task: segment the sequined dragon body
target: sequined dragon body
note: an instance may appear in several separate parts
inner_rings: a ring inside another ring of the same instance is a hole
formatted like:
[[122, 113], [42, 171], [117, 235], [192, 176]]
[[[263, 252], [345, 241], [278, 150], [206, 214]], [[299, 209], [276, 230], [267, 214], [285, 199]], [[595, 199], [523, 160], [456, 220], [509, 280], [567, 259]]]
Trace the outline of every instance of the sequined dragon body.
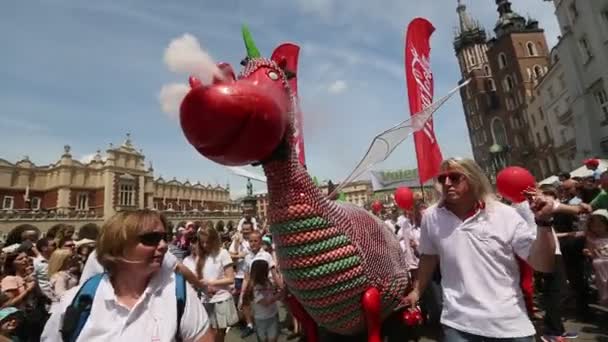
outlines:
[[409, 284], [407, 269], [398, 241], [382, 223], [363, 209], [350, 205], [337, 203], [326, 198], [313, 183], [311, 178], [295, 158], [289, 160], [272, 162], [264, 165], [268, 181], [269, 213], [272, 234], [276, 245], [281, 271], [290, 292], [295, 296], [315, 322], [331, 331], [343, 334], [351, 334], [363, 331], [365, 327], [365, 317], [361, 299], [366, 289], [374, 287], [379, 290], [381, 297], [382, 319], [398, 307], [406, 292]]
[[[224, 77], [218, 77], [211, 86], [203, 86], [197, 81], [191, 81], [192, 89], [181, 104], [181, 124], [188, 140], [197, 150], [210, 159], [226, 165], [247, 164], [255, 160], [262, 165], [267, 179], [269, 204], [268, 217], [278, 256], [279, 266], [288, 290], [298, 302], [300, 310], [294, 309], [296, 316], [306, 315], [308, 319], [334, 333], [353, 335], [367, 330], [371, 341], [379, 341], [379, 325], [382, 320], [399, 308], [410, 284], [404, 256], [397, 239], [380, 220], [363, 209], [355, 206], [334, 202], [321, 193], [298, 158], [296, 146], [294, 116], [297, 105], [293, 88], [296, 67], [289, 57], [276, 52], [271, 59], [261, 58], [244, 33], [248, 53], [242, 73], [235, 78], [232, 69], [223, 64]], [[241, 135], [258, 123], [269, 131], [257, 131], [258, 141], [222, 143], [217, 131], [223, 129]], [[279, 140], [267, 143], [273, 146], [270, 154], [265, 154], [266, 139], [273, 139], [270, 129], [279, 131]], [[283, 132], [280, 125], [270, 125], [279, 121], [288, 118]], [[309, 341], [315, 340], [309, 333]], [[221, 119], [227, 122], [216, 124]]]

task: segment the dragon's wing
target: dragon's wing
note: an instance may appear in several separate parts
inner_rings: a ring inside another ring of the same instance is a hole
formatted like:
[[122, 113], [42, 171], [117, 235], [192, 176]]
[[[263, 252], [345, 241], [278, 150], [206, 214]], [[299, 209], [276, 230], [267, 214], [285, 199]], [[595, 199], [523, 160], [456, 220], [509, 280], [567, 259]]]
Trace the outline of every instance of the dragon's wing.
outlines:
[[267, 181], [266, 177], [250, 171], [244, 168], [240, 167], [227, 167], [230, 171], [236, 175], [253, 180], [255, 180], [261, 182], [266, 183]]
[[470, 79], [464, 82], [452, 90], [444, 97], [433, 103], [422, 111], [411, 116], [411, 117], [390, 129], [381, 133], [374, 138], [366, 154], [350, 174], [329, 196], [331, 198], [350, 182], [356, 179], [376, 164], [387, 159], [397, 146], [398, 146], [413, 133], [422, 129], [426, 123], [439, 108], [446, 102], [462, 87], [469, 83]]

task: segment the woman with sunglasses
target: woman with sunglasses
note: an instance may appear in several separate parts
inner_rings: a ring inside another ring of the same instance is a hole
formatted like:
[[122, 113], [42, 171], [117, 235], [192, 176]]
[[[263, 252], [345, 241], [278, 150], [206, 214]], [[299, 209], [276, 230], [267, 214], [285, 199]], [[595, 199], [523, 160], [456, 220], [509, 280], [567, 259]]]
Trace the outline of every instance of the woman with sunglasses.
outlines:
[[205, 306], [210, 317], [211, 326], [215, 334], [215, 342], [224, 342], [226, 330], [228, 327], [237, 323], [239, 319], [232, 296], [230, 289], [234, 284], [234, 265], [231, 257], [228, 251], [224, 248], [222, 248], [220, 236], [217, 230], [212, 227], [207, 226], [198, 230], [194, 254], [184, 259], [184, 265], [194, 272], [200, 281], [201, 299]]
[[[183, 313], [179, 321], [176, 291], [176, 279], [173, 267], [163, 262], [167, 251], [167, 237], [168, 225], [166, 219], [158, 212], [146, 209], [142, 210], [119, 212], [105, 223], [98, 238], [96, 256], [105, 271], [93, 296], [88, 319], [74, 341], [185, 341], [208, 342], [212, 341], [207, 315], [193, 288], [186, 284], [186, 295]], [[53, 307], [51, 316], [42, 335], [42, 341], [62, 341], [63, 320], [67, 312], [82, 285], [68, 290], [57, 305]]]

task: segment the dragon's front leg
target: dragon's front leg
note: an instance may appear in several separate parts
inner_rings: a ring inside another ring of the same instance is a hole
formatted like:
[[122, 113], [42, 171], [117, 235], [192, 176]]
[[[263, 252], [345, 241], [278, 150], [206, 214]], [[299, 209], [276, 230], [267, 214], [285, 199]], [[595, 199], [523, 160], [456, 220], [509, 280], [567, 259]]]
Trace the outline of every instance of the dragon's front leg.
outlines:
[[380, 293], [377, 288], [372, 287], [366, 290], [362, 298], [362, 306], [365, 313], [365, 317], [366, 321], [368, 337], [368, 342], [381, 342], [381, 321], [380, 317], [381, 309], [381, 298]]
[[305, 334], [307, 338], [307, 342], [319, 342], [318, 331], [317, 325], [310, 315], [306, 312], [301, 304], [297, 300], [294, 296], [288, 294], [285, 301], [289, 309], [292, 314], [302, 325]]

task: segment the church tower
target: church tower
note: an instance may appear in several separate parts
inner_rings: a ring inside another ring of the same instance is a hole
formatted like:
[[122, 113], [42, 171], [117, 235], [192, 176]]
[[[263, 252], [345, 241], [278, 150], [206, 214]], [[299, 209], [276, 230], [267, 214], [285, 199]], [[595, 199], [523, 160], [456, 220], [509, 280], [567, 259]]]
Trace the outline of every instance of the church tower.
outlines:
[[470, 83], [460, 91], [462, 101], [470, 139], [475, 160], [487, 173], [491, 173], [491, 161], [489, 150], [492, 143], [491, 132], [489, 128], [489, 114], [497, 109], [496, 87], [492, 75], [487, 56], [488, 49], [486, 32], [477, 21], [471, 19], [467, 12], [466, 4], [462, 4], [462, 0], [458, 0], [457, 12], [459, 19], [459, 25], [456, 30], [454, 41], [454, 48], [461, 72], [461, 83], [468, 79], [472, 79]]
[[547, 71], [549, 63], [549, 51], [544, 34], [544, 30], [539, 27], [538, 21], [530, 18], [525, 18], [514, 11], [509, 0], [496, 0], [497, 11], [499, 16], [494, 29], [495, 37], [489, 40], [487, 55], [492, 72], [496, 82], [496, 93], [500, 103], [500, 113], [491, 119], [490, 126], [492, 133], [493, 143], [492, 147], [495, 167], [502, 168], [501, 162], [511, 165], [519, 165], [529, 168], [536, 176], [542, 172], [538, 169], [537, 154], [526, 112], [538, 108], [528, 108], [534, 100], [534, 89]]
[[538, 174], [534, 168], [536, 153], [532, 139], [532, 134], [525, 116], [529, 104], [533, 101], [535, 87], [547, 70], [549, 53], [543, 31], [536, 20], [525, 18], [513, 11], [509, 0], [495, 0], [499, 16], [494, 29], [495, 38], [487, 39], [485, 30], [475, 21], [470, 18], [462, 1], [458, 0], [457, 12], [459, 19], [459, 24], [454, 41], [454, 47], [461, 71], [461, 83], [470, 78], [472, 82], [460, 91], [474, 157], [477, 163], [491, 176], [504, 167], [510, 165], [518, 165], [532, 168], [533, 173]]

